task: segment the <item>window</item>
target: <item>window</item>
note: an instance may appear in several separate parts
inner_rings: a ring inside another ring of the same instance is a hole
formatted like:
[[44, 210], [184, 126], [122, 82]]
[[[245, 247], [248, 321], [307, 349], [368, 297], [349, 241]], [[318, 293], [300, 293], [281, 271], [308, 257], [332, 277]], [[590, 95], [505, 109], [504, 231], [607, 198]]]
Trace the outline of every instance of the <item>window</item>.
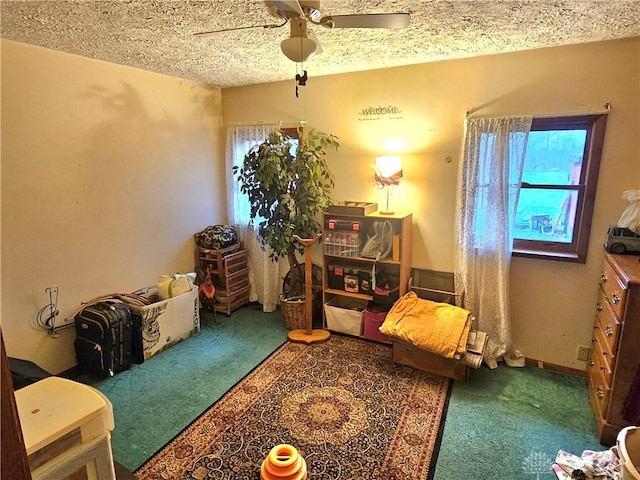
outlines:
[[516, 212], [514, 239], [514, 255], [585, 263], [586, 259], [607, 115], [596, 115], [544, 118], [534, 118], [528, 138], [522, 178]]
[[280, 128], [280, 131], [287, 136], [288, 136], [292, 143], [292, 147], [290, 151], [291, 155], [295, 155], [300, 140], [301, 134], [301, 128], [296, 128], [289, 127], [285, 128]]

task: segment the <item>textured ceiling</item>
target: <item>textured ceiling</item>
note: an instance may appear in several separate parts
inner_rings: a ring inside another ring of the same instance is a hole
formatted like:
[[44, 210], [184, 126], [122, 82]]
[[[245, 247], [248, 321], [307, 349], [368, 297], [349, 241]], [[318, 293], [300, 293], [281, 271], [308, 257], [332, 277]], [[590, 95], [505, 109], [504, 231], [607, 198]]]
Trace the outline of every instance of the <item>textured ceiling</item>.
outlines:
[[[254, 0], [205, 0], [197, 1], [169, 0], [63, 1], [1, 0], [1, 36], [8, 39], [223, 87], [254, 84], [294, 78], [299, 67], [280, 52], [280, 41], [288, 37], [288, 26], [276, 29], [260, 28], [193, 36], [197, 32], [237, 27], [278, 23], [265, 2]], [[620, 38], [640, 35], [640, 0], [536, 0], [532, 1], [350, 0], [324, 0], [320, 9], [322, 16], [361, 13], [411, 13], [411, 23], [407, 29], [328, 29], [321, 27], [310, 28], [320, 41], [323, 51], [303, 64], [310, 77], [537, 48]]]

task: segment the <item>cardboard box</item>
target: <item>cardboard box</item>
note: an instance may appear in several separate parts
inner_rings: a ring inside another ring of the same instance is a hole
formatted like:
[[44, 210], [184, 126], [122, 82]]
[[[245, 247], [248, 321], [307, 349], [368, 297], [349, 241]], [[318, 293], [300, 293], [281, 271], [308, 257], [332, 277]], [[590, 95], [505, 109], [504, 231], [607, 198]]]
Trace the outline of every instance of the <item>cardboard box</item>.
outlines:
[[[186, 339], [200, 331], [200, 320], [198, 298], [198, 289], [196, 288], [188, 292], [167, 300], [158, 301], [142, 307], [130, 304], [129, 307], [133, 315], [138, 317], [137, 322], [141, 327], [143, 356], [145, 360], [181, 341]], [[159, 298], [152, 290], [146, 296], [151, 300]]]

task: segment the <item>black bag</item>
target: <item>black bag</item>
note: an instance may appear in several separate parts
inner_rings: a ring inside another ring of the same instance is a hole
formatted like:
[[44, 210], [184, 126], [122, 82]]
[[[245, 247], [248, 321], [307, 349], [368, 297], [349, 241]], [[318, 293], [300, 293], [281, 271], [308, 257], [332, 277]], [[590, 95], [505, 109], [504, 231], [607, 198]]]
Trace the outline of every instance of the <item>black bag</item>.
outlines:
[[399, 299], [399, 274], [389, 272], [383, 267], [377, 266], [375, 272], [375, 287], [373, 290], [373, 302], [377, 304], [386, 305], [391, 305]]
[[116, 373], [130, 368], [132, 363], [132, 317], [129, 309], [123, 302], [109, 301], [102, 301], [84, 308], [75, 318], [75, 324], [77, 337], [74, 342], [75, 349], [78, 366], [82, 371], [103, 377], [112, 376]]
[[46, 371], [34, 363], [30, 361], [9, 357], [8, 360], [12, 378], [14, 390], [17, 390], [43, 379], [52, 376], [52, 374]]

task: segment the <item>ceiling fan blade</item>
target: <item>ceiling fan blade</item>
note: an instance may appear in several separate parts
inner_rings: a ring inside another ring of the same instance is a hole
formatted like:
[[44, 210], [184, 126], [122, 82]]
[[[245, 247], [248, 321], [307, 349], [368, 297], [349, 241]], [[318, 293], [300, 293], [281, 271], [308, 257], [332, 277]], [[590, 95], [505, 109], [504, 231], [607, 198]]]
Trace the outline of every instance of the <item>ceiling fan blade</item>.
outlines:
[[392, 14], [360, 14], [324, 16], [316, 23], [329, 28], [390, 28], [397, 29], [409, 27], [410, 19], [410, 15], [407, 13], [396, 13]]
[[217, 33], [235, 31], [248, 29], [261, 28], [269, 29], [274, 28], [279, 28], [287, 24], [286, 18], [283, 23], [279, 24], [257, 25], [237, 27], [208, 31], [201, 32], [197, 32], [192, 35], [196, 36], [200, 36], [212, 34]]
[[278, 14], [279, 14], [285, 18], [299, 18], [304, 17], [304, 13], [298, 1], [296, 0], [270, 0], [274, 6]]

